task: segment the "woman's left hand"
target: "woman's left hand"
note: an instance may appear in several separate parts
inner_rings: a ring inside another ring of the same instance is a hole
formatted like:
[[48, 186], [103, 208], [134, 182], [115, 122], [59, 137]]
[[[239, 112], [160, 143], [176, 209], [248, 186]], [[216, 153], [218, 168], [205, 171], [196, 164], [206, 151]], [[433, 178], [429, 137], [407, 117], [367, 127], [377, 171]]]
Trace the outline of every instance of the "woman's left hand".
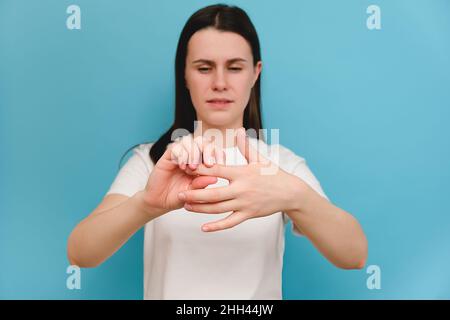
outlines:
[[231, 228], [248, 219], [267, 216], [280, 211], [287, 211], [298, 207], [297, 202], [301, 201], [298, 196], [305, 184], [302, 180], [282, 170], [274, 163], [265, 157], [250, 145], [242, 127], [237, 133], [237, 144], [240, 151], [248, 161], [248, 165], [238, 166], [226, 166], [216, 164], [209, 168], [202, 164], [194, 170], [187, 168], [188, 174], [192, 174], [221, 177], [230, 181], [228, 186], [207, 189], [189, 190], [179, 193], [179, 199], [186, 202], [184, 208], [189, 211], [212, 214], [223, 213], [233, 211], [230, 215], [223, 219], [203, 225], [202, 231], [216, 231]]

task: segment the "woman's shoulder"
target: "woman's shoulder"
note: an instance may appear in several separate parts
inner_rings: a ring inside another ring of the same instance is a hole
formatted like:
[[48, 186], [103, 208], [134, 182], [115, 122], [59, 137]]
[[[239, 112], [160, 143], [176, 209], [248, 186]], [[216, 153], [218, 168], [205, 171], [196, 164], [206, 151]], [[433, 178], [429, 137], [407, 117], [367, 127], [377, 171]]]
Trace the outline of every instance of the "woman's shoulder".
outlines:
[[147, 142], [139, 144], [133, 148], [133, 152], [132, 157], [135, 157], [139, 159], [143, 162], [150, 172], [153, 167], [153, 163], [150, 157], [150, 150], [151, 148], [154, 144], [154, 142]]
[[148, 154], [152, 146], [153, 146], [155, 142], [147, 142], [139, 144], [133, 149], [134, 152], [141, 153], [146, 153]]

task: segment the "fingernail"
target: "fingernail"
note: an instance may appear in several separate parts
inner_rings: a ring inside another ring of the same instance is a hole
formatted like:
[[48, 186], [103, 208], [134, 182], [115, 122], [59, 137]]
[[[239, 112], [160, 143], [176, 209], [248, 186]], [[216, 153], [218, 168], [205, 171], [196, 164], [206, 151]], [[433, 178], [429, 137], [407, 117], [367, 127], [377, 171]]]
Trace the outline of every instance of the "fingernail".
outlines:
[[186, 195], [182, 192], [181, 191], [178, 195], [179, 199], [181, 200], [185, 200], [186, 199]]
[[192, 206], [191, 205], [186, 203], [184, 207], [186, 208], [184, 209], [191, 210], [192, 210]]

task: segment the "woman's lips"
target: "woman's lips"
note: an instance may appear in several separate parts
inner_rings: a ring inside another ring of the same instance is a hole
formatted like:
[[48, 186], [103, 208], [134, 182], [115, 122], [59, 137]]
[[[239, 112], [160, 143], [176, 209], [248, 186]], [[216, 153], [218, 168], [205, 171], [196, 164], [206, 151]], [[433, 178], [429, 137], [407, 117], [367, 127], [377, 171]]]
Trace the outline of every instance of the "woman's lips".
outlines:
[[226, 100], [228, 101], [220, 100], [211, 100], [206, 102], [211, 106], [215, 108], [227, 108], [233, 101]]

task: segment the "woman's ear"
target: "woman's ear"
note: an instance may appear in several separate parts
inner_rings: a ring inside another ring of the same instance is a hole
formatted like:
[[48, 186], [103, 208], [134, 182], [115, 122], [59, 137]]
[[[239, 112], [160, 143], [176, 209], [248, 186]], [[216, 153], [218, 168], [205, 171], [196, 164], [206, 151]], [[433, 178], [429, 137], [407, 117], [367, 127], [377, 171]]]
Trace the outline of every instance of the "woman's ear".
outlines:
[[259, 60], [254, 68], [255, 78], [254, 76], [253, 86], [255, 85], [256, 81], [257, 81], [262, 69], [262, 62], [260, 61]]

